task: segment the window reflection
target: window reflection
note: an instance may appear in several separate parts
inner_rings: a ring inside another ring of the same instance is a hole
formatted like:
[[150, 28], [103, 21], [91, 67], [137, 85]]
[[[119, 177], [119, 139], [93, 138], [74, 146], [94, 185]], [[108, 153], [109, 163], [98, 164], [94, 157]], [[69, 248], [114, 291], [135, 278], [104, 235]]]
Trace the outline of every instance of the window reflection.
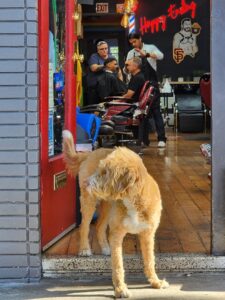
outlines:
[[49, 100], [49, 126], [48, 130], [49, 142], [49, 156], [53, 156], [62, 152], [62, 132], [64, 124], [64, 103], [65, 73], [65, 0], [49, 0]]

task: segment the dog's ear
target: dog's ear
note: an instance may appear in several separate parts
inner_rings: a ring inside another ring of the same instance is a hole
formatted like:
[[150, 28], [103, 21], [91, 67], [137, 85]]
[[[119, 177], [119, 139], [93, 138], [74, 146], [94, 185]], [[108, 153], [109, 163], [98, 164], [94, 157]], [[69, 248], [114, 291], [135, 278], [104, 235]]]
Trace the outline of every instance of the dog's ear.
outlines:
[[102, 163], [101, 170], [102, 168], [101, 176], [104, 176], [105, 185], [106, 185], [108, 189], [110, 189], [112, 193], [125, 194], [129, 191], [130, 188], [135, 188], [138, 182], [139, 178], [139, 173], [136, 169], [130, 168], [127, 166], [120, 166], [116, 165], [108, 160], [106, 160]]
[[115, 182], [115, 186], [116, 190], [120, 193], [124, 193], [124, 192], [128, 191], [129, 188], [134, 186], [135, 183], [137, 178], [135, 172], [132, 171], [134, 170], [130, 170], [127, 168], [120, 168], [120, 177], [119, 175]]
[[126, 196], [126, 193], [130, 193], [132, 188], [133, 193], [138, 193], [138, 189], [142, 188], [143, 183], [143, 179], [147, 172], [146, 168], [144, 166], [142, 161], [139, 156], [138, 156], [130, 150], [123, 148], [118, 148], [114, 151], [104, 159], [100, 161], [99, 168], [99, 173], [105, 183], [105, 189], [108, 189], [110, 194], [113, 195], [117, 194], [118, 197]]

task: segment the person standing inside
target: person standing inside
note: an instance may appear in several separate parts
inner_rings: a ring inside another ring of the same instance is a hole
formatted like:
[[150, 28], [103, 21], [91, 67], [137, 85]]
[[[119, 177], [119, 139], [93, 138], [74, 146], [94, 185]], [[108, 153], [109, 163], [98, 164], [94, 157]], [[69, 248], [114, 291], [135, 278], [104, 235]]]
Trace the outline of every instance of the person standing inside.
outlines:
[[[146, 80], [150, 80], [155, 87], [155, 99], [152, 105], [150, 112], [152, 114], [155, 124], [158, 137], [158, 147], [163, 148], [166, 146], [166, 142], [165, 129], [163, 120], [160, 109], [160, 93], [158, 84], [157, 71], [157, 60], [162, 60], [164, 57], [163, 53], [153, 44], [144, 44], [141, 35], [138, 33], [131, 33], [128, 37], [129, 43], [132, 45], [133, 49], [128, 52], [127, 56], [127, 60], [128, 60], [134, 57], [140, 57], [142, 61], [142, 71]], [[150, 130], [149, 118], [149, 114], [144, 121], [144, 127], [145, 129], [143, 133], [143, 140], [145, 145], [148, 146], [150, 142], [149, 139], [149, 128]]]
[[99, 98], [96, 89], [97, 81], [99, 76], [103, 73], [105, 60], [113, 56], [109, 54], [108, 43], [102, 40], [97, 43], [96, 48], [97, 46], [97, 52], [92, 54], [88, 62], [87, 86], [87, 101], [88, 105], [96, 104], [99, 102]]

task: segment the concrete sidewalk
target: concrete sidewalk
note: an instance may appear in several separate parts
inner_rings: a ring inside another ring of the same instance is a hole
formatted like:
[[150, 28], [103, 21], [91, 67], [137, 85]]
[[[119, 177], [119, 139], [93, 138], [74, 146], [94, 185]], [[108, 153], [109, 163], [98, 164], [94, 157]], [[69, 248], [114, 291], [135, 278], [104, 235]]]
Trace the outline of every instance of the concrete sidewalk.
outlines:
[[[152, 299], [157, 300], [161, 299], [176, 300], [188, 300], [192, 299], [197, 300], [218, 299], [225, 300], [225, 272], [223, 273], [195, 273], [191, 274], [177, 273], [170, 273], [160, 274], [160, 278], [165, 278], [170, 283], [170, 287], [168, 289], [160, 290], [151, 289], [143, 277], [130, 278], [127, 280], [129, 288], [132, 294], [131, 299], [141, 300], [148, 299]], [[83, 281], [67, 279], [44, 279], [39, 283], [22, 284], [4, 283], [0, 283], [0, 300], [38, 300], [36, 299], [47, 300], [55, 299], [59, 300], [64, 299], [69, 300], [73, 299], [86, 300], [105, 300], [114, 299], [113, 289], [111, 284], [111, 280], [101, 279], [99, 278], [94, 281], [82, 280]]]

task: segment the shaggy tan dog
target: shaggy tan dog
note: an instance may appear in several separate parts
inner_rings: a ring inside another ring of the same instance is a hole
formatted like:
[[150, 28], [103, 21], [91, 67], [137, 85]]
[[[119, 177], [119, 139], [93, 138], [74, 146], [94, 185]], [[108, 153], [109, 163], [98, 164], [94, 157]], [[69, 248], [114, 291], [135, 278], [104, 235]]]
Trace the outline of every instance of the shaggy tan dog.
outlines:
[[[66, 165], [69, 171], [75, 176], [79, 171], [79, 181], [81, 192], [81, 196], [80, 200], [81, 204], [82, 222], [80, 228], [80, 255], [91, 255], [90, 245], [88, 240], [89, 226], [96, 207], [97, 202], [100, 202], [100, 214], [96, 228], [97, 230], [97, 237], [102, 250], [103, 254], [110, 254], [111, 248], [112, 270], [112, 277], [115, 290], [115, 296], [118, 298], [129, 297], [129, 292], [124, 281], [124, 272], [122, 254], [122, 245], [124, 237], [128, 233], [138, 234], [140, 242], [144, 264], [145, 275], [153, 288], [163, 288], [169, 286], [165, 280], [159, 280], [155, 271], [154, 240], [156, 230], [159, 224], [161, 212], [161, 198], [158, 186], [154, 179], [149, 175], [140, 157], [132, 151], [124, 147], [119, 147], [115, 149], [99, 149], [93, 152], [87, 153], [76, 153], [74, 147], [74, 143], [72, 135], [69, 131], [63, 131], [63, 148]], [[110, 245], [110, 249], [107, 240], [106, 231], [108, 224], [110, 229], [109, 239]]]

